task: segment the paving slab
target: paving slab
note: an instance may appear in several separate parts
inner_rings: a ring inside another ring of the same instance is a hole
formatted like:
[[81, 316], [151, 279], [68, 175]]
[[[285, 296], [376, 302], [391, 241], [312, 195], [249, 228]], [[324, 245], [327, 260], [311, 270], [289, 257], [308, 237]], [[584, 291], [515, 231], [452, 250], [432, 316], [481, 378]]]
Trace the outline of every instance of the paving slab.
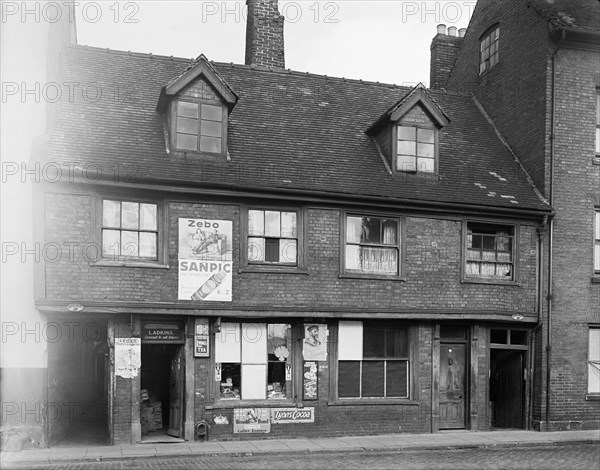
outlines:
[[133, 445], [131, 446], [126, 446], [122, 447], [122, 456], [156, 456], [156, 450], [154, 446], [146, 445], [141, 445], [137, 446]]
[[159, 455], [187, 455], [192, 454], [192, 450], [190, 448], [187, 444], [160, 444], [155, 446], [156, 454]]
[[120, 446], [108, 446], [104, 447], [93, 447], [87, 448], [87, 451], [85, 455], [86, 458], [116, 458], [122, 456], [122, 450]]
[[311, 441], [323, 449], [331, 450], [348, 449], [352, 447], [351, 445], [337, 438], [321, 438], [319, 439], [315, 439]]
[[188, 444], [189, 448], [193, 454], [200, 454], [223, 453], [227, 453], [226, 449], [218, 442], [200, 442], [196, 443], [192, 443]]
[[319, 451], [324, 449], [312, 441], [308, 439], [300, 438], [298, 439], [288, 439], [280, 441], [283, 443], [293, 451]]
[[261, 451], [289, 451], [291, 447], [289, 447], [282, 442], [278, 440], [266, 440], [264, 441], [252, 441], [252, 445]]
[[221, 442], [222, 448], [229, 452], [253, 452], [257, 451], [257, 448], [253, 446], [250, 442], [231, 441]]

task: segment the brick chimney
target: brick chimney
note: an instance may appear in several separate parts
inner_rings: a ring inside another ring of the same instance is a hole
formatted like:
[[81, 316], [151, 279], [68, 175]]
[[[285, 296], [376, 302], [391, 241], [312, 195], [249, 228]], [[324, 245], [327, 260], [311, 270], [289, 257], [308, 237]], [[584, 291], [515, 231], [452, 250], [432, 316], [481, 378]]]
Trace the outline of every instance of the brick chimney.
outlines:
[[456, 59], [462, 47], [465, 28], [457, 31], [456, 27], [450, 27], [446, 34], [446, 25], [441, 24], [437, 26], [437, 34], [433, 39], [430, 47], [431, 51], [430, 68], [430, 89], [437, 89], [446, 88], [448, 80]]
[[269, 66], [285, 68], [284, 48], [284, 17], [278, 13], [278, 0], [247, 0], [248, 14], [246, 36], [246, 48], [245, 61], [246, 65], [254, 65]]

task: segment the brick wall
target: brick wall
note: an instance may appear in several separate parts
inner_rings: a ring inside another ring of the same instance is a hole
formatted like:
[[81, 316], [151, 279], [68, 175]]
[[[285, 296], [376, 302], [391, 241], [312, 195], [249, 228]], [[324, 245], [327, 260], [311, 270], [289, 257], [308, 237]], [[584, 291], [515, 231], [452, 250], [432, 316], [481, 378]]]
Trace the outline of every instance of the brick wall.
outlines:
[[279, 14], [277, 0], [247, 0], [248, 14], [246, 36], [246, 50], [245, 61], [246, 65], [255, 65], [270, 66], [284, 68], [285, 64], [284, 43], [284, 17]]
[[459, 52], [462, 46], [463, 38], [455, 36], [451, 36], [444, 34], [437, 34], [432, 41], [430, 48], [430, 77], [429, 88], [436, 89], [446, 88], [450, 75]]

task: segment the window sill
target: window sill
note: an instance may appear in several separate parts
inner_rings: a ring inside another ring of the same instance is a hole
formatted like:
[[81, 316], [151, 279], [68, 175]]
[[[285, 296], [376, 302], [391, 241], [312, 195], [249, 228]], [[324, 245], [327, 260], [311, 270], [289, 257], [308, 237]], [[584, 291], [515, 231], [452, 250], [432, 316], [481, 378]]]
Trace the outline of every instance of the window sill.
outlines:
[[257, 265], [255, 266], [248, 266], [238, 269], [238, 273], [242, 274], [245, 273], [258, 273], [281, 274], [298, 274], [309, 275], [309, 270], [295, 266], [283, 266], [261, 265]]
[[291, 399], [284, 399], [258, 400], [215, 400], [214, 405], [208, 405], [204, 408], [208, 410], [219, 409], [231, 409], [240, 408], [257, 407], [280, 406], [284, 405], [287, 407], [297, 407], [297, 404]]
[[596, 274], [594, 274], [591, 279], [591, 283], [594, 284], [600, 284], [600, 273]]
[[90, 262], [90, 266], [105, 267], [115, 267], [138, 268], [163, 269], [168, 269], [171, 267], [167, 264], [163, 264], [158, 262], [150, 262], [122, 261], [117, 261], [101, 260], [96, 262]]
[[585, 397], [585, 401], [600, 401], [600, 393], [596, 393], [592, 394], [587, 394]]
[[506, 281], [494, 279], [490, 279], [480, 278], [482, 279], [474, 278], [463, 278], [460, 283], [467, 284], [484, 284], [491, 285], [512, 286], [516, 286], [520, 287], [520, 284], [516, 281], [512, 280], [510, 281]]
[[357, 398], [355, 399], [340, 399], [327, 402], [328, 406], [353, 406], [376, 405], [395, 405], [418, 406], [420, 402], [412, 400], [397, 398], [386, 399], [382, 398]]
[[354, 279], [377, 280], [382, 280], [397, 281], [406, 282], [407, 278], [403, 276], [387, 275], [367, 274], [353, 273], [340, 273], [338, 277], [341, 279], [347, 278], [348, 279]]

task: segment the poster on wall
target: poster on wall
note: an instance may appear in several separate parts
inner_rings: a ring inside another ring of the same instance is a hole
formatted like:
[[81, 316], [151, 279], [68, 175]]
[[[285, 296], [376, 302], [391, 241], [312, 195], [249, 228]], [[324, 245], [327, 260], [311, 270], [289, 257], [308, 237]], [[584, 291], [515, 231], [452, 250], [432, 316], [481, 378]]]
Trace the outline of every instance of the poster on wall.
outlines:
[[128, 379], [137, 377], [141, 364], [141, 338], [115, 338], [115, 375]]
[[194, 344], [194, 357], [209, 357], [209, 323], [208, 318], [196, 318], [195, 321]]
[[232, 272], [233, 268], [232, 255], [232, 221], [223, 220], [179, 218], [178, 258], [179, 270], [178, 300], [208, 301], [232, 301]]
[[277, 408], [271, 409], [271, 423], [274, 424], [307, 423], [314, 423], [315, 417], [315, 407], [307, 407], [305, 408]]
[[304, 324], [304, 329], [303, 354], [304, 360], [311, 361], [327, 361], [327, 353], [328, 331], [326, 324], [310, 323], [312, 324]]
[[317, 374], [318, 368], [316, 361], [305, 361], [303, 365], [303, 400], [318, 400], [318, 378]]
[[233, 411], [233, 427], [234, 433], [270, 433], [270, 427], [271, 423], [270, 418], [270, 408], [235, 408]]

